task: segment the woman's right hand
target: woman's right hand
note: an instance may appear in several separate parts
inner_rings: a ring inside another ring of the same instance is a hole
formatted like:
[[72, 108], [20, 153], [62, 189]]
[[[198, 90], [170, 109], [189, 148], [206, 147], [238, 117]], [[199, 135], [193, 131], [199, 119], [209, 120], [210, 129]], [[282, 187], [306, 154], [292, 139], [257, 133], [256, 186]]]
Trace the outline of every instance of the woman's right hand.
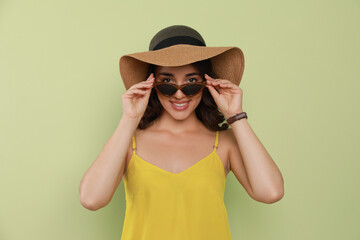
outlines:
[[155, 79], [153, 73], [151, 73], [147, 79], [146, 81], [142, 81], [132, 86], [121, 96], [122, 100], [123, 117], [140, 120], [142, 117], [147, 107], [151, 90], [153, 86], [154, 80]]

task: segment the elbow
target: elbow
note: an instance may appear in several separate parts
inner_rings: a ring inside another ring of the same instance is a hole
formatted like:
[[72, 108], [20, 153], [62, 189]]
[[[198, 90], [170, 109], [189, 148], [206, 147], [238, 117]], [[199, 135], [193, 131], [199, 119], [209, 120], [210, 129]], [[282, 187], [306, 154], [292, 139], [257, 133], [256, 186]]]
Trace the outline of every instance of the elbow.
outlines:
[[93, 197], [91, 197], [80, 191], [80, 202], [83, 207], [89, 210], [94, 211], [95, 211], [105, 206], [107, 203], [105, 204], [104, 205], [102, 201], [98, 201], [101, 199], [97, 199]]
[[279, 201], [283, 198], [284, 194], [284, 192], [278, 194], [274, 194], [272, 198], [269, 199], [271, 200], [266, 203], [271, 204]]
[[271, 204], [279, 201], [283, 198], [284, 194], [284, 184], [283, 179], [282, 181], [278, 186], [273, 188], [272, 191], [268, 191], [270, 192], [266, 195], [264, 203]]
[[99, 204], [98, 204], [94, 201], [88, 199], [80, 198], [80, 202], [83, 207], [89, 210], [94, 211], [95, 211], [103, 207]]
[[268, 196], [268, 197], [264, 203], [271, 204], [279, 201], [283, 198], [284, 194], [284, 190], [282, 188], [282, 191], [275, 192]]
[[267, 204], [271, 204], [279, 201], [283, 198], [284, 194], [284, 190], [282, 188], [282, 191], [279, 191], [273, 192], [269, 194], [265, 195], [261, 197], [254, 197], [253, 199], [259, 202], [265, 203]]
[[81, 181], [80, 188], [79, 186], [80, 201], [81, 205], [85, 208], [92, 211], [95, 211], [103, 207], [104, 206], [100, 204], [99, 201], [94, 200], [94, 198], [89, 196], [89, 195], [85, 193], [84, 185], [84, 181]]

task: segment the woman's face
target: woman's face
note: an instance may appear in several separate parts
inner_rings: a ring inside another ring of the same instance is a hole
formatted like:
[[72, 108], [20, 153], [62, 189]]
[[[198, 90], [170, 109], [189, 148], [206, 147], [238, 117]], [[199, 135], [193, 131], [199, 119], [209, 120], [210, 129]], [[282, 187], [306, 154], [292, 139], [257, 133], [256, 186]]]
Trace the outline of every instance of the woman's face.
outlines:
[[[161, 93], [158, 93], [158, 97], [160, 102], [164, 108], [166, 114], [167, 113], [177, 120], [181, 120], [186, 119], [189, 115], [193, 113], [200, 102], [202, 97], [202, 91], [196, 95], [191, 97], [186, 96], [181, 90], [177, 90], [174, 95], [170, 96], [170, 97], [162, 95]], [[157, 66], [155, 73], [155, 82], [164, 82], [173, 83], [179, 85], [188, 83], [201, 82], [203, 81], [203, 77], [201, 76], [199, 72], [196, 68], [189, 64], [183, 66], [171, 67]], [[185, 102], [185, 106], [176, 106], [175, 103], [181, 104]]]

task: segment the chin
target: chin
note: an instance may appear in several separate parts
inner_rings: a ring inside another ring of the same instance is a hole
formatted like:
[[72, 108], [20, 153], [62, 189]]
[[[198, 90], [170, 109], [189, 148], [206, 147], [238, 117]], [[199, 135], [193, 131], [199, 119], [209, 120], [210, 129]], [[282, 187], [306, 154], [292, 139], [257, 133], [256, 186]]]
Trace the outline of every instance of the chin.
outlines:
[[185, 111], [179, 111], [179, 112], [173, 109], [166, 109], [167, 113], [175, 119], [178, 120], [184, 120], [188, 118], [192, 113], [194, 111], [192, 111], [188, 109]]

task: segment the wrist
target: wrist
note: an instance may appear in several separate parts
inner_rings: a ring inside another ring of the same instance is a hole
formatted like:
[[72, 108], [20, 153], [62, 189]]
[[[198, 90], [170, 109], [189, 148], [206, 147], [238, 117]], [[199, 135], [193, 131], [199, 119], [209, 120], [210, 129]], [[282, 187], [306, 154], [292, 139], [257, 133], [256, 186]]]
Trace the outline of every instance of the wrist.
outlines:
[[120, 122], [129, 126], [135, 126], [137, 127], [141, 119], [127, 116], [122, 116], [120, 120]]
[[235, 112], [228, 113], [224, 114], [225, 118], [228, 119], [231, 117], [243, 112], [244, 112], [241, 108], [239, 111]]
[[247, 119], [248, 117], [246, 112], [241, 111], [241, 112], [238, 113], [233, 115], [230, 115], [230, 117], [226, 119], [227, 124], [230, 125], [234, 123], [235, 122], [239, 121], [243, 119]]

